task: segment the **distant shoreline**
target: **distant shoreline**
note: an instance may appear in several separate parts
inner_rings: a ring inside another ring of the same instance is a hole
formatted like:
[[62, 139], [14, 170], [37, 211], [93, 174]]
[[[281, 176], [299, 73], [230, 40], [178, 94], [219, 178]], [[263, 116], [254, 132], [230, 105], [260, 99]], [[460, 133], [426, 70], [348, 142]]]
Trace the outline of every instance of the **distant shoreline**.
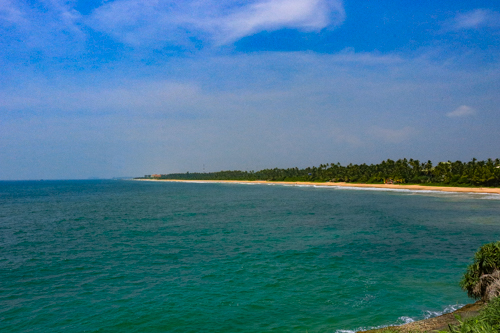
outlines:
[[247, 184], [259, 184], [282, 185], [290, 185], [295, 186], [306, 185], [308, 186], [345, 187], [389, 189], [388, 190], [400, 189], [416, 191], [431, 191], [446, 192], [467, 193], [490, 194], [496, 194], [500, 195], [500, 188], [470, 187], [457, 187], [435, 186], [392, 184], [366, 184], [337, 182], [299, 182], [277, 181], [253, 181], [231, 180], [185, 180], [163, 179], [133, 179], [140, 181], [180, 182], [191, 183], [224, 183]]

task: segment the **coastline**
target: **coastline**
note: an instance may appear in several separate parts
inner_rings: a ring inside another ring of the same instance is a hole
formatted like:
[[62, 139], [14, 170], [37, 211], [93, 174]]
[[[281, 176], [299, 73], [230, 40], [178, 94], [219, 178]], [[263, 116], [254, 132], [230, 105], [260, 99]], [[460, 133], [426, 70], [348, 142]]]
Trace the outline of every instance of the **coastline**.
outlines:
[[180, 182], [191, 183], [224, 183], [247, 184], [259, 184], [278, 185], [301, 186], [299, 185], [312, 186], [364, 188], [372, 188], [392, 190], [430, 191], [447, 192], [466, 193], [489, 194], [495, 194], [500, 195], [500, 188], [468, 187], [457, 187], [435, 186], [387, 184], [366, 184], [337, 182], [326, 182], [322, 183], [314, 182], [298, 182], [276, 181], [252, 181], [230, 180], [185, 180], [163, 179], [133, 179], [140, 181]]
[[459, 321], [456, 316], [460, 316], [461, 320], [478, 316], [480, 310], [484, 308], [485, 304], [483, 301], [476, 301], [476, 303], [468, 304], [452, 312], [443, 314], [438, 316], [409, 323], [398, 326], [390, 326], [381, 328], [359, 331], [356, 333], [383, 333], [388, 331], [405, 333], [418, 332], [426, 332], [449, 331], [449, 325], [458, 325]]

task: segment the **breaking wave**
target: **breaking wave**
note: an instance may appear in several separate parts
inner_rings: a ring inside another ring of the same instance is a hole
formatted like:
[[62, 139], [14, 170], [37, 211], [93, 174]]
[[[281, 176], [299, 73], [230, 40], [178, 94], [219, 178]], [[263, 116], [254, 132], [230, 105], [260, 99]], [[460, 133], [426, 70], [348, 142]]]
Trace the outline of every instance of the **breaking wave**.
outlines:
[[334, 332], [339, 333], [355, 333], [359, 331], [373, 330], [391, 326], [398, 326], [411, 323], [420, 320], [432, 318], [440, 316], [444, 314], [450, 313], [462, 308], [466, 304], [457, 304], [453, 305], [446, 306], [442, 311], [433, 311], [427, 310], [422, 318], [414, 318], [407, 316], [400, 316], [396, 322], [385, 325], [365, 327], [358, 327], [357, 329], [353, 330], [339, 329]]

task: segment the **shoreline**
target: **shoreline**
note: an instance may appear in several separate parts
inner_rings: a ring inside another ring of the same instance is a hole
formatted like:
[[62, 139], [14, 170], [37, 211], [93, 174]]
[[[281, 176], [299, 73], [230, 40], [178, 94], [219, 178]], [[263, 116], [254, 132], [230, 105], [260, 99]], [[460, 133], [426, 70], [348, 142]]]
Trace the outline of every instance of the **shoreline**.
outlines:
[[387, 331], [406, 333], [417, 332], [426, 332], [449, 331], [449, 325], [456, 325], [460, 324], [456, 317], [459, 316], [461, 320], [478, 316], [481, 309], [483, 309], [486, 304], [482, 301], [477, 301], [474, 303], [468, 304], [454, 311], [437, 316], [408, 323], [397, 326], [389, 326], [380, 328], [357, 331], [357, 333], [383, 333]]
[[491, 194], [495, 194], [500, 195], [500, 188], [467, 187], [456, 187], [436, 186], [414, 185], [382, 184], [366, 184], [337, 182], [326, 182], [322, 183], [314, 182], [298, 182], [276, 181], [253, 181], [231, 180], [185, 180], [163, 179], [134, 179], [132, 180], [145, 181], [174, 182], [197, 183], [223, 183], [246, 184], [257, 184], [280, 185], [298, 186], [302, 185], [309, 186], [332, 187], [363, 188], [372, 188], [392, 190], [428, 191], [464, 193]]

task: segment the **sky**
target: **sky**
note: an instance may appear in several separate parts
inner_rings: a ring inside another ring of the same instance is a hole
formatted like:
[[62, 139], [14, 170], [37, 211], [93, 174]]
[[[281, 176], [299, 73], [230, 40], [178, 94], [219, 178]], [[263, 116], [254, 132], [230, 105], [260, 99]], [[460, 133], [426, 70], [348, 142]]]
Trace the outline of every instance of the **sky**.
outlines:
[[322, 163], [378, 163], [387, 159], [412, 158], [432, 162], [500, 158], [500, 1], [440, 1], [338, 0], [154, 0], [74, 1], [46, 0], [0, 0], [0, 180], [38, 179], [74, 179], [122, 177], [157, 173], [192, 172], [317, 166]]

